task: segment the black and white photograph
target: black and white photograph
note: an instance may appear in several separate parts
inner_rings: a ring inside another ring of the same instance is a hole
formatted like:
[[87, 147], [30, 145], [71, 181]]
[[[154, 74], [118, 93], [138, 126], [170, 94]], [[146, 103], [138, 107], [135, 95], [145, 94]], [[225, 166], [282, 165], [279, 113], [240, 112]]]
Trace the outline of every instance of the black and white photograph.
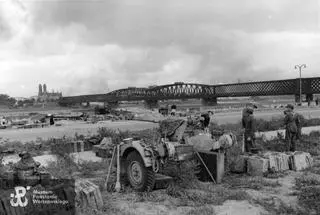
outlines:
[[0, 215], [320, 215], [320, 0], [86, 0], [0, 0]]

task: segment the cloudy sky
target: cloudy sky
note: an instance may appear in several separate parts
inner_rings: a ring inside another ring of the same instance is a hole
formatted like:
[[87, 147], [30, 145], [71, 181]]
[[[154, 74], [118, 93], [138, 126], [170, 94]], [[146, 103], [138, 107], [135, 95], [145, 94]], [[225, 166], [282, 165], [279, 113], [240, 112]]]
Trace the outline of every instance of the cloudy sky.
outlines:
[[294, 69], [295, 64], [306, 63], [308, 68], [303, 71], [303, 77], [320, 76], [320, 0], [158, 0], [0, 0], [0, 92], [15, 96], [31, 96], [37, 94], [38, 83], [46, 83], [49, 89], [61, 90], [64, 95], [74, 95], [96, 93], [101, 93], [130, 86], [143, 86], [172, 83], [178, 81], [212, 84], [221, 82], [228, 83], [239, 81], [297, 78], [298, 74]]

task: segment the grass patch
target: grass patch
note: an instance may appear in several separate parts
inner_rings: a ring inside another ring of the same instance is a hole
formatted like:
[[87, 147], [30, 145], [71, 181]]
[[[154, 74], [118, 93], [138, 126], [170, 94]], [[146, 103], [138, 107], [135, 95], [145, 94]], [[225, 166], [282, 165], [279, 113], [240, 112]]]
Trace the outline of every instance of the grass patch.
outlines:
[[227, 200], [249, 200], [250, 196], [244, 191], [238, 190], [232, 190], [219, 186], [212, 186], [204, 185], [202, 188], [190, 190], [184, 189], [176, 185], [172, 185], [167, 188], [167, 194], [172, 197], [177, 198], [185, 202], [185, 205], [192, 206], [201, 206], [209, 204], [216, 205], [221, 205]]
[[308, 209], [310, 215], [311, 214], [320, 214], [320, 203], [319, 205], [320, 199], [320, 187], [319, 185], [317, 186], [313, 186], [305, 187], [301, 188], [300, 193], [298, 196], [298, 200], [301, 205]]
[[304, 187], [315, 186], [319, 186], [320, 184], [320, 180], [319, 176], [310, 174], [305, 174], [299, 177], [295, 178], [295, 185], [298, 190], [299, 190]]
[[284, 215], [309, 215], [309, 211], [305, 209], [302, 207], [294, 207], [290, 205], [287, 205], [284, 203], [279, 199], [270, 198], [267, 198], [263, 199], [257, 199], [253, 200], [253, 203], [260, 205], [268, 212], [271, 214]]
[[37, 156], [42, 155], [44, 151], [48, 151], [50, 150], [50, 146], [49, 141], [45, 141], [41, 139], [37, 139], [36, 141], [32, 141], [24, 143], [23, 143], [19, 141], [4, 141], [0, 146], [0, 152], [4, 151], [9, 149], [17, 153], [19, 153], [23, 151], [28, 151], [31, 155], [32, 156]]
[[97, 171], [103, 171], [107, 173], [107, 172], [111, 159], [109, 160], [105, 160], [101, 162], [86, 161], [82, 161], [78, 166], [79, 166], [79, 170], [82, 176], [86, 177], [90, 177], [94, 176]]
[[187, 161], [180, 163], [173, 162], [169, 162], [161, 172], [165, 175], [171, 176], [173, 179], [175, 184], [176, 184], [183, 188], [198, 188], [200, 183], [196, 175], [199, 169], [198, 163], [194, 160], [191, 161]]
[[298, 200], [299, 204], [303, 206], [308, 212], [308, 214], [320, 214], [320, 204], [319, 206], [320, 198], [320, 181], [319, 176], [310, 174], [306, 174], [304, 175], [296, 178], [296, 187], [299, 191], [298, 196]]
[[273, 179], [281, 178], [285, 177], [289, 175], [289, 172], [287, 171], [283, 171], [285, 172], [269, 172], [263, 176], [266, 178]]
[[279, 187], [282, 185], [277, 181], [272, 181], [265, 179], [262, 177], [250, 177], [243, 175], [239, 176], [230, 176], [225, 178], [224, 180], [224, 184], [228, 187], [232, 189], [246, 188], [247, 189], [261, 190], [265, 187], [272, 187], [274, 188]]
[[61, 179], [70, 179], [74, 178], [74, 174], [79, 171], [79, 167], [77, 165], [72, 159], [73, 158], [63, 157], [58, 157], [57, 161], [48, 163], [48, 165], [45, 169], [54, 177]]

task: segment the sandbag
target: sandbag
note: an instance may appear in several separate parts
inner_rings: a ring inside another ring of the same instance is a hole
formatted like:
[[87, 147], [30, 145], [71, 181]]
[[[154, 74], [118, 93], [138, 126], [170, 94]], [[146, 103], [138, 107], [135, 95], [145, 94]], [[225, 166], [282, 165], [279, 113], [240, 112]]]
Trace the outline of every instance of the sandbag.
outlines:
[[308, 168], [312, 166], [313, 164], [313, 160], [310, 154], [305, 152], [297, 151], [293, 153], [292, 152], [290, 159], [290, 169], [296, 171], [300, 171]]
[[275, 172], [279, 172], [289, 170], [289, 167], [290, 155], [284, 153], [278, 152], [267, 152], [262, 156], [264, 157], [268, 159], [269, 159], [269, 167], [270, 171]]
[[252, 175], [253, 176], [263, 176], [264, 173], [268, 172], [269, 162], [269, 160], [261, 157], [256, 156], [252, 156], [248, 158], [247, 163], [247, 168], [248, 174]]
[[197, 136], [190, 137], [185, 139], [187, 144], [193, 145], [195, 150], [200, 151], [209, 151], [213, 149], [217, 149], [220, 148], [220, 145], [218, 141], [214, 141], [210, 136], [206, 135], [195, 135]]

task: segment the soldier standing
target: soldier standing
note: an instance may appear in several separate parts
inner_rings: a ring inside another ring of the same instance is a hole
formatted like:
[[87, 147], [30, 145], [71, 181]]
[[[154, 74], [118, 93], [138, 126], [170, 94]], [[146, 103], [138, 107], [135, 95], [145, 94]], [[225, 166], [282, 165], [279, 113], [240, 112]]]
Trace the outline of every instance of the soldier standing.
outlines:
[[246, 114], [242, 121], [245, 130], [244, 133], [244, 144], [245, 152], [251, 152], [251, 150], [254, 146], [255, 138], [255, 130], [256, 132], [255, 120], [253, 116], [253, 108], [247, 107]]
[[252, 110], [257, 108], [257, 106], [251, 103], [250, 104], [246, 104], [246, 107], [243, 109], [242, 114], [242, 125], [244, 129], [245, 127], [245, 123], [244, 125], [246, 117], [248, 117], [250, 115], [248, 111], [249, 110], [253, 109]]
[[208, 111], [208, 112], [201, 115], [202, 119], [203, 117], [202, 124], [203, 128], [205, 132], [205, 133], [209, 133], [209, 128], [211, 117], [213, 114], [213, 112], [212, 111]]
[[294, 112], [294, 106], [290, 104], [289, 104], [285, 107], [289, 109], [290, 109], [291, 113], [292, 112], [294, 119], [295, 125], [296, 123], [297, 131], [296, 140], [301, 140], [302, 134], [302, 128], [303, 118], [301, 114], [297, 113]]
[[[287, 151], [293, 151], [293, 153], [296, 149], [296, 147], [297, 131], [298, 131], [296, 123], [294, 117], [292, 109], [290, 108], [287, 108], [284, 112], [285, 116], [284, 120], [285, 128], [285, 136], [287, 147]], [[288, 106], [290, 107], [290, 105]]]
[[[247, 104], [246, 105], [242, 112], [242, 125], [243, 129], [247, 130], [246, 129], [246, 123], [247, 119], [250, 115], [250, 112], [252, 112], [252, 114], [253, 115], [253, 109], [256, 109], [257, 107], [257, 106], [251, 103]], [[247, 131], [247, 132], [245, 131], [243, 135], [243, 143], [242, 152], [247, 151], [245, 152], [250, 152], [247, 149], [249, 148], [246, 148], [248, 144], [250, 145], [250, 143], [249, 143], [247, 144], [248, 141], [245, 139], [247, 139], [246, 137], [246, 133], [251, 133]], [[251, 120], [247, 121], [250, 123], [251, 123]], [[252, 121], [253, 123], [255, 122], [253, 121]], [[254, 117], [252, 116], [252, 118]]]

